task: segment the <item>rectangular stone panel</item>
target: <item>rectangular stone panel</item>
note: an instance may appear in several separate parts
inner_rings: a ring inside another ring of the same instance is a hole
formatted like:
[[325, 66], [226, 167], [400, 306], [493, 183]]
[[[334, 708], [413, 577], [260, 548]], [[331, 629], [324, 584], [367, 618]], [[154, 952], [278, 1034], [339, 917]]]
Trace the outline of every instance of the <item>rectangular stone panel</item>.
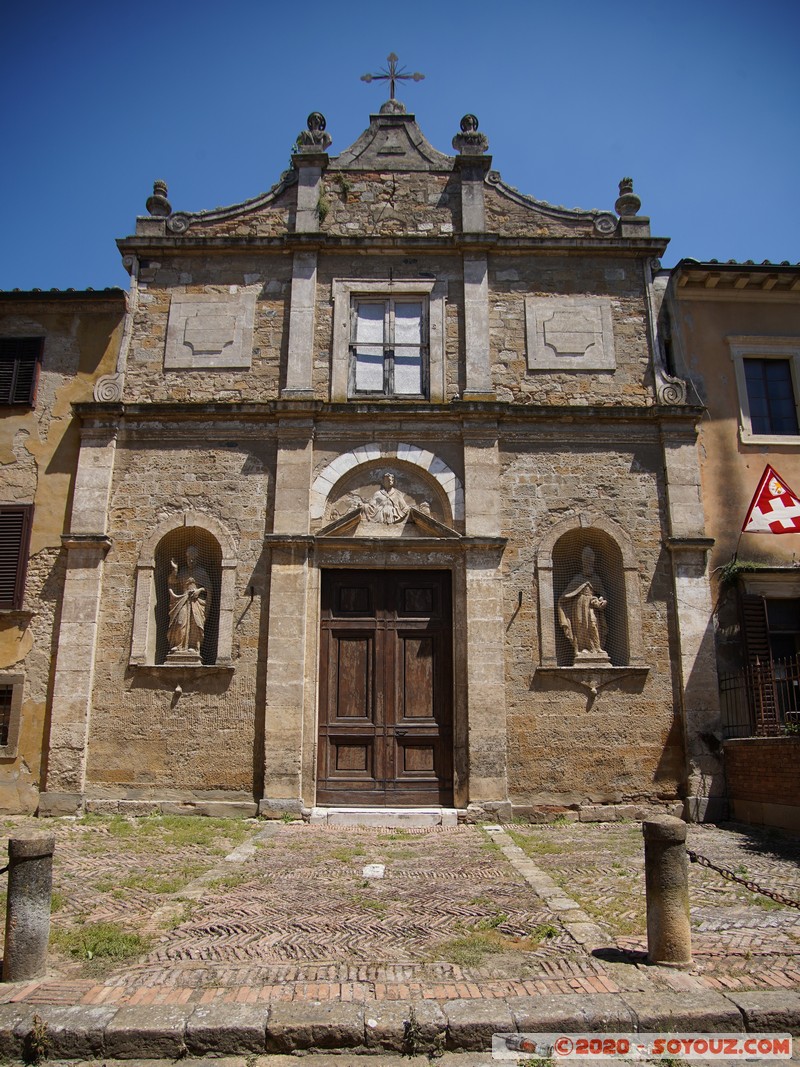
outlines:
[[172, 295], [169, 314], [164, 365], [164, 369], [247, 369], [251, 368], [256, 293], [250, 289], [229, 293], [176, 293]]
[[540, 297], [528, 296], [525, 302], [526, 314], [527, 364], [529, 370], [570, 371], [583, 371], [614, 370], [616, 366], [610, 299], [604, 297], [578, 296]]

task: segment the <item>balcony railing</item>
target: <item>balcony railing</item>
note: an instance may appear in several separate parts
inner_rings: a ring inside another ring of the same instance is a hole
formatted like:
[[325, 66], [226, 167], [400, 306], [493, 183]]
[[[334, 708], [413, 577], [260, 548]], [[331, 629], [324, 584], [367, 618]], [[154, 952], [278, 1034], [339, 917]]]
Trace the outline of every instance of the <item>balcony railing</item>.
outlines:
[[720, 675], [720, 697], [724, 738], [759, 736], [776, 736], [791, 732], [800, 732], [800, 657], [796, 656], [785, 660], [751, 664], [738, 672]]

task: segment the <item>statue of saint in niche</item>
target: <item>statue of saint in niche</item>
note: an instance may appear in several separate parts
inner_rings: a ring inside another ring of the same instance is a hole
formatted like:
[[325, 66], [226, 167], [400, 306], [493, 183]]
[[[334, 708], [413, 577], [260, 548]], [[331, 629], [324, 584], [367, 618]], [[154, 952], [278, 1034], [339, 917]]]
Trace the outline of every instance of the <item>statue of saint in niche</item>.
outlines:
[[370, 501], [363, 506], [363, 517], [368, 521], [381, 524], [390, 525], [403, 521], [409, 515], [409, 508], [403, 496], [395, 486], [395, 478], [391, 472], [386, 472], [382, 479], [382, 487], [377, 490]]
[[170, 604], [167, 637], [169, 649], [167, 659], [199, 660], [205, 629], [207, 615], [211, 601], [211, 582], [207, 572], [197, 560], [199, 550], [196, 545], [189, 545], [186, 550], [186, 562], [179, 567], [174, 558], [170, 562], [170, 571], [168, 582]]
[[558, 603], [558, 617], [563, 633], [574, 649], [576, 662], [579, 658], [608, 659], [608, 655], [603, 646], [607, 635], [607, 624], [605, 616], [607, 601], [602, 581], [595, 572], [595, 552], [587, 545], [581, 554], [582, 571], [574, 576], [560, 597]]

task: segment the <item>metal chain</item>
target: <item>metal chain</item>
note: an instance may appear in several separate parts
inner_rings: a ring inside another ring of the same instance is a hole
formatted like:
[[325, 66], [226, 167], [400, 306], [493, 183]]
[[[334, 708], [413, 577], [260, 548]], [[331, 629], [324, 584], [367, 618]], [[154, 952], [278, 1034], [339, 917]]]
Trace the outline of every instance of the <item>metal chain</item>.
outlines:
[[687, 853], [690, 861], [713, 870], [725, 879], [742, 885], [752, 892], [758, 893], [786, 906], [800, 909], [800, 901], [789, 898], [775, 891], [766, 889], [751, 880], [746, 879], [727, 869], [717, 866], [707, 858], [687, 849]]

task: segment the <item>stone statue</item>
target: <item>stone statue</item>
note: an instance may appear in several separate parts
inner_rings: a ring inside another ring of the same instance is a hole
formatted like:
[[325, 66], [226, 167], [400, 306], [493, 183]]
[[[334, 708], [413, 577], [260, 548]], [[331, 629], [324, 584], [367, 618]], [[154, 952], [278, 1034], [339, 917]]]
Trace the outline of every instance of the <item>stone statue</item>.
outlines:
[[395, 486], [395, 478], [391, 472], [386, 472], [382, 479], [382, 488], [378, 489], [369, 502], [364, 504], [362, 512], [364, 519], [371, 522], [390, 525], [403, 521], [409, 515], [409, 508], [403, 496]]
[[180, 568], [173, 558], [170, 562], [170, 571], [168, 583], [170, 601], [167, 640], [169, 648], [167, 660], [199, 661], [208, 611], [211, 603], [211, 584], [208, 572], [196, 561], [200, 550], [194, 545], [189, 545], [186, 550], [186, 562]]
[[582, 571], [574, 576], [560, 597], [558, 603], [558, 616], [562, 631], [574, 649], [575, 659], [588, 659], [608, 661], [608, 655], [603, 646], [607, 635], [607, 625], [604, 613], [607, 603], [603, 582], [595, 572], [595, 552], [587, 545], [581, 554]]

